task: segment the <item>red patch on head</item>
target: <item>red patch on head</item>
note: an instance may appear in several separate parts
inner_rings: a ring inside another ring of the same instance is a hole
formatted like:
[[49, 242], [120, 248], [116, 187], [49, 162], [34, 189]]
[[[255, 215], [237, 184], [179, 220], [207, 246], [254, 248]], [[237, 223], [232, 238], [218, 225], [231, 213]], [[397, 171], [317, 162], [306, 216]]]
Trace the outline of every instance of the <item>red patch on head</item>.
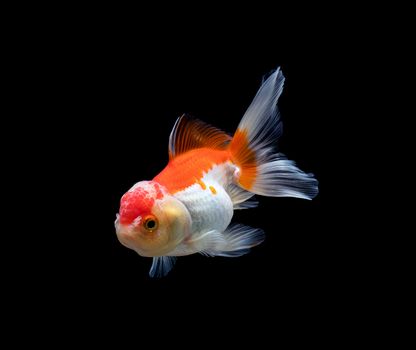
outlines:
[[162, 198], [164, 194], [162, 188], [162, 186], [155, 182], [152, 183], [152, 184], [156, 192], [156, 199], [160, 199]]
[[155, 182], [143, 182], [135, 188], [124, 194], [121, 199], [120, 208], [120, 223], [125, 225], [130, 224], [139, 216], [143, 217], [151, 213], [152, 208], [156, 199], [161, 199], [164, 194], [164, 190], [162, 186]]

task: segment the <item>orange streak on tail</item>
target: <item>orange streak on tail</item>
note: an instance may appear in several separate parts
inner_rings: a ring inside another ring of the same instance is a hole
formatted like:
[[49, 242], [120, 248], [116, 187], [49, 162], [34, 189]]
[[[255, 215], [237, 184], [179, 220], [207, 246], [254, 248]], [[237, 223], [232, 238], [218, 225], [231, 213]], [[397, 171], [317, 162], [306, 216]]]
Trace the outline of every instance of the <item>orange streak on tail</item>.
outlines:
[[241, 170], [241, 174], [239, 180], [239, 184], [245, 189], [250, 190], [253, 185], [257, 175], [257, 168], [256, 155], [254, 151], [249, 147], [249, 141], [247, 135], [248, 134], [247, 130], [242, 130], [238, 129], [235, 134], [229, 147], [229, 150], [232, 156], [232, 160], [239, 166]]

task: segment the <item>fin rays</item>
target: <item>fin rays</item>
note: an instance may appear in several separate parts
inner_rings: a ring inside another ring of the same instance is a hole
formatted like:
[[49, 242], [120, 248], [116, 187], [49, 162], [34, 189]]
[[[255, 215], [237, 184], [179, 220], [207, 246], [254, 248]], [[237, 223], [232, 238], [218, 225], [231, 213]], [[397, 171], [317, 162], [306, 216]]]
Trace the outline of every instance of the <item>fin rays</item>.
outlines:
[[294, 162], [286, 159], [282, 154], [276, 153], [273, 146], [282, 132], [282, 125], [277, 105], [277, 101], [283, 90], [284, 77], [279, 67], [264, 81], [250, 106], [248, 108], [241, 121], [230, 145], [230, 150], [233, 160], [241, 168], [241, 173], [236, 183], [246, 190], [256, 194], [275, 197], [283, 196], [310, 199], [314, 198], [318, 192], [318, 181], [314, 179], [313, 174], [307, 174], [296, 167]]
[[185, 114], [178, 118], [171, 132], [169, 140], [169, 158], [171, 159], [190, 150], [204, 147], [223, 150], [227, 147], [231, 139], [231, 137], [224, 132], [208, 124], [197, 119], [193, 119]]

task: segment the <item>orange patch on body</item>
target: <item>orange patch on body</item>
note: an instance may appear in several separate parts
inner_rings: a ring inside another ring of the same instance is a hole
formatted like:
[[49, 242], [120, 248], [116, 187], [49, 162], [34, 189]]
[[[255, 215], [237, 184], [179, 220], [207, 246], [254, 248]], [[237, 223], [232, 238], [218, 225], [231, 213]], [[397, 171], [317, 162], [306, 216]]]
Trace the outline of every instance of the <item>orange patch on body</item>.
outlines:
[[212, 194], [214, 194], [214, 195], [218, 192], [216, 190], [213, 186], [209, 186], [210, 191], [211, 189]]
[[235, 134], [229, 148], [233, 160], [241, 169], [241, 176], [238, 182], [246, 189], [251, 189], [257, 175], [257, 168], [256, 155], [254, 151], [249, 147], [249, 143], [247, 135], [247, 130], [240, 130], [238, 129]]
[[206, 188], [206, 185], [202, 180], [198, 179], [197, 180], [196, 182], [200, 185], [203, 190], [207, 189]]
[[196, 183], [198, 183], [204, 190], [207, 186], [201, 181], [197, 181], [202, 179], [204, 173], [206, 173], [216, 165], [222, 164], [226, 162], [230, 159], [230, 153], [226, 150], [220, 150], [208, 148], [201, 148], [197, 149], [194, 149], [180, 155], [170, 160], [167, 166], [153, 180], [166, 187], [171, 194], [178, 192]]

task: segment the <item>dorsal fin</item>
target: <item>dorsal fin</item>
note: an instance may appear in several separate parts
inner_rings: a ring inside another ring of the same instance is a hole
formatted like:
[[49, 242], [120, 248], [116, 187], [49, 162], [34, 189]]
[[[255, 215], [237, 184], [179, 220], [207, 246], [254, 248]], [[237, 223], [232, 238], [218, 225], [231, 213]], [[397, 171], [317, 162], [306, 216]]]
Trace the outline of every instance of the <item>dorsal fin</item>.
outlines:
[[205, 147], [217, 149], [225, 149], [231, 140], [231, 137], [224, 132], [204, 122], [184, 114], [178, 118], [171, 132], [169, 140], [169, 158], [171, 159], [190, 150]]

